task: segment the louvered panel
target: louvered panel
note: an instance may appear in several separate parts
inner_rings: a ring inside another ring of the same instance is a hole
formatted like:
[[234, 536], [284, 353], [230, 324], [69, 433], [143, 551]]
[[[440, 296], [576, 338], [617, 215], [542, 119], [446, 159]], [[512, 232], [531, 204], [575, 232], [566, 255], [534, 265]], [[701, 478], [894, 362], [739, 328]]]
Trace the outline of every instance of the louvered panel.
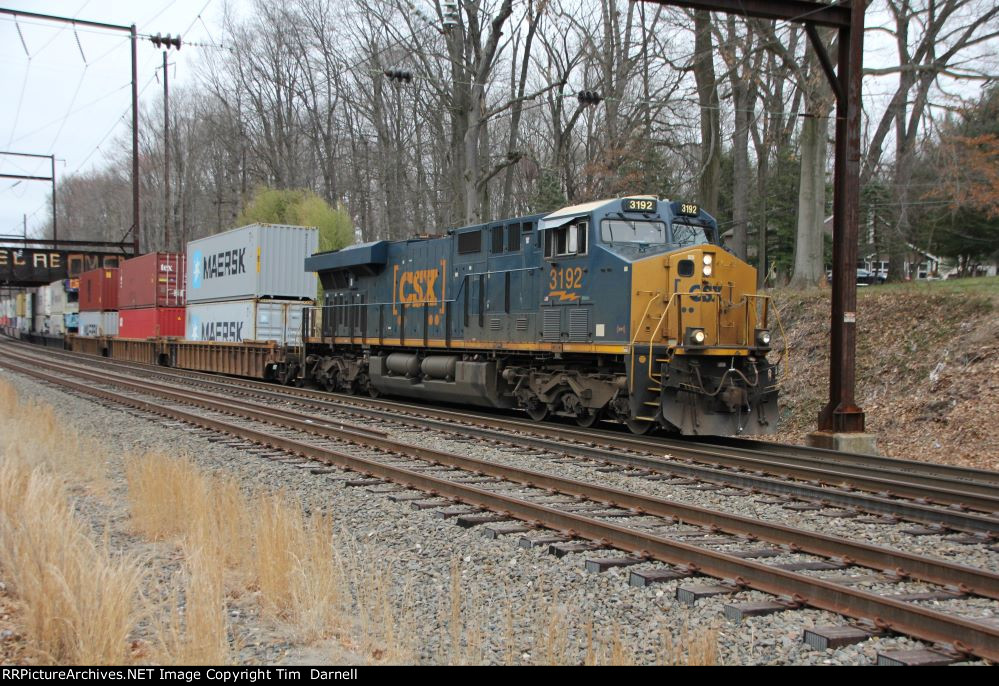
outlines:
[[515, 327], [517, 332], [522, 332], [528, 329], [528, 317], [517, 317]]
[[544, 341], [557, 341], [561, 339], [561, 307], [543, 308], [542, 337]]
[[496, 317], [492, 317], [494, 318], [490, 318], [489, 326], [490, 330], [495, 331], [500, 331], [502, 323], [500, 318]]
[[569, 310], [569, 341], [584, 341], [589, 339], [589, 308], [575, 308]]

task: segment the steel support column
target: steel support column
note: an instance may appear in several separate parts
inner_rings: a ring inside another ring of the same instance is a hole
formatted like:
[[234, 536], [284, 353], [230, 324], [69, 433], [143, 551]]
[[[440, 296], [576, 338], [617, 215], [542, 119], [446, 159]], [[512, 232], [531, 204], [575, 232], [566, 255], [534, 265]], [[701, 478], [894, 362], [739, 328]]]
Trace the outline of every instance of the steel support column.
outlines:
[[[803, 24], [836, 97], [835, 156], [833, 213], [833, 267], [830, 340], [829, 401], [817, 418], [820, 431], [839, 433], [864, 432], [865, 415], [855, 400], [856, 300], [856, 266], [858, 249], [860, 140], [862, 107], [861, 96], [864, 21], [867, 0], [844, 0], [835, 4], [810, 0], [640, 0], [657, 4], [737, 14], [746, 17], [791, 21]], [[830, 59], [815, 27], [828, 27], [838, 31], [838, 56], [835, 73]]]

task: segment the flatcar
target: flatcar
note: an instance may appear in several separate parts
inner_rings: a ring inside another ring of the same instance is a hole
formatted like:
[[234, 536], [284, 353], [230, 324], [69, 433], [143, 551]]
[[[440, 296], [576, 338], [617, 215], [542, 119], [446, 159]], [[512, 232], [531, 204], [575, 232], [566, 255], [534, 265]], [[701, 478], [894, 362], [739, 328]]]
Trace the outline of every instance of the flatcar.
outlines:
[[641, 196], [594, 201], [539, 214], [453, 229], [442, 235], [361, 244], [307, 258], [305, 268], [318, 273], [323, 294], [316, 308], [306, 312], [300, 356], [281, 372], [300, 381], [314, 381], [331, 391], [360, 392], [499, 408], [519, 408], [538, 421], [557, 415], [588, 427], [600, 419], [624, 423], [636, 434], [659, 428], [679, 434], [768, 434], [776, 430], [777, 401], [776, 364], [770, 362], [772, 308], [768, 297], [756, 292], [756, 269], [720, 247], [717, 221], [695, 204]]

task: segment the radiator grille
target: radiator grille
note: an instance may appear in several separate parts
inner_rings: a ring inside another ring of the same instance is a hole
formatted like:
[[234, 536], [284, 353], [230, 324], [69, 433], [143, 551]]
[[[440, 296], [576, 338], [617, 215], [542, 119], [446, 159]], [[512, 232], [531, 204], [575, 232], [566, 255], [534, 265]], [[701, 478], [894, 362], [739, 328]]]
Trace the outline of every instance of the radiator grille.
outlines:
[[544, 308], [543, 313], [543, 325], [542, 338], [546, 341], [557, 341], [561, 339], [561, 307], [553, 307], [551, 308]]
[[584, 341], [589, 339], [589, 308], [576, 308], [569, 310], [569, 340], [574, 341]]

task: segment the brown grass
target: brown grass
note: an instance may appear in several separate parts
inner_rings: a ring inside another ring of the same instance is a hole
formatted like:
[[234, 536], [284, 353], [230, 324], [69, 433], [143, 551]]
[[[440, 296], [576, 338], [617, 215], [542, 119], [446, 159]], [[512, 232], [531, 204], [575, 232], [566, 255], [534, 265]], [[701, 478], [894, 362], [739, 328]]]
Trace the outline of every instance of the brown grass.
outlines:
[[127, 639], [136, 621], [140, 569], [134, 557], [113, 557], [106, 549], [98, 549], [74, 515], [64, 488], [49, 474], [5, 453], [0, 468], [0, 562], [15, 594], [24, 607], [24, 616], [29, 640], [42, 661], [60, 664], [120, 664], [126, 660]]
[[178, 595], [170, 611], [169, 617], [158, 625], [159, 646], [156, 657], [156, 662], [174, 665], [213, 665], [228, 664], [233, 661], [233, 653], [230, 645], [222, 569], [218, 557], [197, 548], [186, 550], [186, 582], [183, 599]]
[[18, 460], [24, 464], [42, 467], [61, 481], [75, 485], [80, 485], [97, 494], [105, 494], [108, 489], [105, 451], [94, 439], [81, 433], [58, 416], [52, 406], [21, 399], [12, 384], [0, 379], [0, 419], [3, 429], [0, 435], [0, 454], [7, 459]]

